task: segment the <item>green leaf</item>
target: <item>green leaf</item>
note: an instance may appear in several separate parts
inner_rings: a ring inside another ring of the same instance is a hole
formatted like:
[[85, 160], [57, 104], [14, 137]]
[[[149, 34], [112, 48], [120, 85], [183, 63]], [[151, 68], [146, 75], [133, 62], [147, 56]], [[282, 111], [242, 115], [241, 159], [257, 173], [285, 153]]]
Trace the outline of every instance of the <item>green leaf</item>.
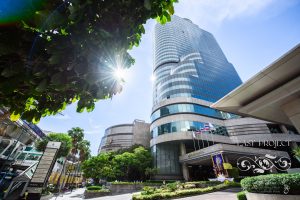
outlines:
[[60, 29], [61, 34], [64, 35], [68, 35], [68, 34], [65, 29]]
[[13, 121], [17, 121], [20, 117], [21, 116], [20, 113], [17, 113], [13, 112], [10, 116], [10, 120]]
[[169, 9], [168, 10], [171, 16], [172, 15], [174, 14], [174, 9], [173, 5], [170, 5]]
[[47, 86], [47, 80], [45, 79], [43, 81], [42, 80], [38, 86], [37, 88], [36, 86], [36, 91], [41, 92], [45, 91], [45, 90]]

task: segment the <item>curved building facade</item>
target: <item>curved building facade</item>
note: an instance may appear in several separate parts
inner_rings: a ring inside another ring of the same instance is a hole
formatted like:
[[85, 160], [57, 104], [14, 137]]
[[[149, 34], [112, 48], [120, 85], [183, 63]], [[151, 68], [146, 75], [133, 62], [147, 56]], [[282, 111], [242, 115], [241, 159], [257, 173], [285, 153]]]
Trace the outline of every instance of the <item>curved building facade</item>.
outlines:
[[[182, 176], [182, 171], [179, 162], [179, 157], [182, 153], [180, 147], [180, 143], [185, 146], [185, 151], [189, 149], [193, 151], [193, 139], [192, 132], [196, 131], [209, 129], [212, 134], [224, 136], [228, 135], [225, 125], [223, 120], [237, 117], [237, 116], [210, 108], [209, 106], [241, 84], [242, 82], [232, 64], [228, 62], [217, 42], [212, 34], [200, 28], [189, 20], [177, 16], [173, 16], [171, 21], [164, 25], [157, 24], [155, 27], [154, 66], [153, 74], [155, 78], [153, 89], [153, 106], [151, 118], [152, 123], [150, 128], [152, 139], [151, 143], [156, 167], [158, 168], [159, 174], [164, 178], [174, 179]], [[174, 141], [172, 137], [187, 134], [188, 132], [190, 136], [184, 140]], [[157, 142], [162, 135], [165, 138], [162, 143]]]
[[98, 153], [110, 151], [116, 151], [120, 149], [125, 149], [130, 147], [135, 144], [144, 145], [142, 146], [149, 147], [150, 135], [149, 130], [150, 124], [145, 122], [141, 120], [134, 120], [134, 122], [130, 124], [121, 124], [112, 126], [106, 129], [103, 137], [102, 138], [98, 151]]

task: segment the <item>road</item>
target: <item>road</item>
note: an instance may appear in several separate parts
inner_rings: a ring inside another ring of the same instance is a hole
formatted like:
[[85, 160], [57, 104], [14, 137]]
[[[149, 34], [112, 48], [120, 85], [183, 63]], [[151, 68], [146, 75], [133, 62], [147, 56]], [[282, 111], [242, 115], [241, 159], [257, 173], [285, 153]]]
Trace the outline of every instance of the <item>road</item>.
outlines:
[[[237, 200], [236, 193], [242, 190], [238, 188], [233, 188], [231, 189], [224, 190], [222, 191], [205, 194], [188, 197], [177, 199], [175, 200], [221, 200], [219, 199], [226, 200]], [[54, 197], [49, 200], [52, 200], [78, 200], [82, 200], [83, 196], [84, 188], [81, 188], [76, 190], [71, 193], [67, 193], [58, 197]], [[133, 193], [129, 193], [127, 194], [126, 194], [110, 196], [96, 198], [90, 199], [93, 200], [131, 200], [132, 194]]]

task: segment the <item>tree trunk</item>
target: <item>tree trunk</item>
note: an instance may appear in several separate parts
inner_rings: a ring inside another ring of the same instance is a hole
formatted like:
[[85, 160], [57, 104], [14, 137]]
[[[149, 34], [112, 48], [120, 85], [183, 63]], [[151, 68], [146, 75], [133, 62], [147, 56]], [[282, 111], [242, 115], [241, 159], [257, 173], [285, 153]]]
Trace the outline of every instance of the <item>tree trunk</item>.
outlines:
[[61, 177], [64, 171], [65, 166], [67, 161], [67, 159], [65, 158], [62, 169], [59, 176], [57, 183], [55, 187], [55, 190], [59, 190], [60, 183]]

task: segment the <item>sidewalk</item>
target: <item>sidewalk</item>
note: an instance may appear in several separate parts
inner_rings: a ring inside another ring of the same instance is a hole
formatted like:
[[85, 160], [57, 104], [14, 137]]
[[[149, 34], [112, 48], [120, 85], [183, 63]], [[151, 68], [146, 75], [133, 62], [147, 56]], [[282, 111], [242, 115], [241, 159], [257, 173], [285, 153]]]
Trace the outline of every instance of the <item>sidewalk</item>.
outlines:
[[[239, 188], [231, 188], [226, 190], [210, 193], [199, 195], [192, 196], [178, 199], [177, 200], [227, 200], [237, 200], [236, 192], [237, 193], [242, 190]], [[83, 198], [84, 188], [75, 189], [72, 193], [70, 192], [65, 193], [64, 195], [60, 195], [59, 197], [54, 197], [49, 200], [82, 200]], [[92, 198], [91, 200], [131, 200], [132, 198], [132, 194], [134, 193], [130, 193], [126, 194], [116, 195], [100, 197], [96, 198]]]
[[83, 199], [83, 195], [85, 188], [79, 188], [75, 190], [72, 191], [74, 192], [67, 192], [56, 197], [56, 196], [53, 197], [49, 200], [70, 200], [68, 199], [77, 200], [81, 200]]

